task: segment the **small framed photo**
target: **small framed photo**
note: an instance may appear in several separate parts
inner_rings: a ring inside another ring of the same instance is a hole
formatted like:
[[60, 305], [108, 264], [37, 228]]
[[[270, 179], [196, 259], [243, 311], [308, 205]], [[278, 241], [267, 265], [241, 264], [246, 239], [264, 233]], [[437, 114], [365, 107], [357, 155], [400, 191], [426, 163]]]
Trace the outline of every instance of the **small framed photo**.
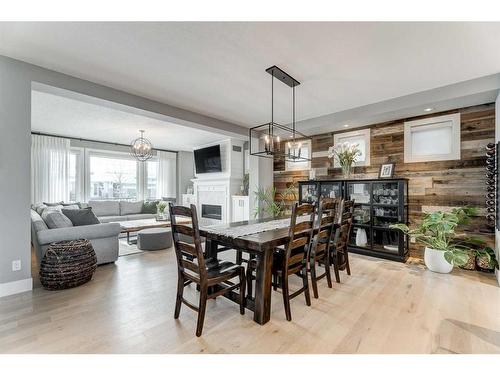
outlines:
[[394, 174], [394, 168], [395, 164], [393, 163], [385, 163], [387, 164], [382, 164], [380, 167], [379, 174], [379, 178], [383, 179], [384, 178], [392, 178]]

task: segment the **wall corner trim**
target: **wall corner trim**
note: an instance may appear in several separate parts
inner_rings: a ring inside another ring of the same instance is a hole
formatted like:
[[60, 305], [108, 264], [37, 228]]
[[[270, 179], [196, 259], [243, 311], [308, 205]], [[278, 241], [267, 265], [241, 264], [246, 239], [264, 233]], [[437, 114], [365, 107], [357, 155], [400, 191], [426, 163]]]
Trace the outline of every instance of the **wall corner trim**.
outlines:
[[0, 284], [0, 297], [2, 297], [29, 291], [33, 289], [33, 278], [28, 278], [24, 279]]

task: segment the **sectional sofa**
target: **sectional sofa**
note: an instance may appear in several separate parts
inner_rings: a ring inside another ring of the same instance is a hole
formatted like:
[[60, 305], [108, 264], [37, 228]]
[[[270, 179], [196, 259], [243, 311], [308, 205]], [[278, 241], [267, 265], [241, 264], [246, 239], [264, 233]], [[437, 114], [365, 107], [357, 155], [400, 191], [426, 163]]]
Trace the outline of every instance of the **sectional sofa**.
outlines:
[[144, 202], [142, 201], [133, 202], [127, 201], [106, 201], [91, 200], [87, 203], [101, 223], [105, 223], [123, 221], [145, 219], [156, 217], [154, 213], [143, 213], [143, 208]]

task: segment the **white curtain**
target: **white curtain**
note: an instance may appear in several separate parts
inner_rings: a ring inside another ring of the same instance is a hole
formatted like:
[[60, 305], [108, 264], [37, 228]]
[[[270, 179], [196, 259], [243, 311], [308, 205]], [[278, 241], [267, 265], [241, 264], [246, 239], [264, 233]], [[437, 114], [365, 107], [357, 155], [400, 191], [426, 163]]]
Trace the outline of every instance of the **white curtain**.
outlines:
[[158, 161], [157, 188], [158, 196], [162, 198], [176, 198], [176, 160], [177, 156], [176, 153], [167, 152], [163, 151], [157, 151]]
[[45, 202], [51, 202], [68, 201], [69, 197], [69, 172], [70, 140], [68, 139], [37, 135], [32, 135], [31, 154], [31, 200], [33, 204]]

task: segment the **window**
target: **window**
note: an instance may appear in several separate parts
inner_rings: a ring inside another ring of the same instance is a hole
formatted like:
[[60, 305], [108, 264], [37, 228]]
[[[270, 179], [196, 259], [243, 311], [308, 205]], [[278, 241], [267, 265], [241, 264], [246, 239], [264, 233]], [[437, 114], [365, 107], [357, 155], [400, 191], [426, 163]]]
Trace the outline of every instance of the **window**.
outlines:
[[[311, 165], [311, 160], [304, 161], [285, 161], [285, 170], [289, 171], [290, 170], [309, 170]], [[306, 140], [301, 143], [301, 157], [307, 158], [307, 159], [311, 159], [311, 153], [312, 155], [311, 148], [312, 150], [311, 144], [311, 140]], [[285, 153], [288, 153], [288, 143], [286, 143], [285, 148]]]
[[[362, 130], [340, 133], [334, 135], [334, 146], [342, 143], [347, 142], [351, 144], [358, 144], [361, 154], [357, 159], [357, 162], [353, 165], [358, 166], [370, 166], [370, 129], [364, 129]], [[340, 167], [335, 157], [334, 159], [334, 167]]]
[[460, 159], [460, 113], [456, 114], [441, 116], [419, 120], [404, 122], [404, 163], [449, 160], [453, 160]]
[[157, 189], [158, 181], [157, 182], [158, 176], [158, 163], [157, 159], [152, 161], [148, 161], [146, 165], [146, 181], [145, 198], [148, 199], [161, 198], [158, 193]]
[[71, 148], [70, 152], [69, 163], [69, 197], [70, 201], [75, 202], [83, 200], [83, 153], [82, 149], [76, 148]]
[[89, 199], [100, 199], [107, 200], [111, 199], [130, 200], [137, 200], [139, 195], [138, 182], [138, 162], [125, 154], [110, 154], [91, 153], [89, 157]]

